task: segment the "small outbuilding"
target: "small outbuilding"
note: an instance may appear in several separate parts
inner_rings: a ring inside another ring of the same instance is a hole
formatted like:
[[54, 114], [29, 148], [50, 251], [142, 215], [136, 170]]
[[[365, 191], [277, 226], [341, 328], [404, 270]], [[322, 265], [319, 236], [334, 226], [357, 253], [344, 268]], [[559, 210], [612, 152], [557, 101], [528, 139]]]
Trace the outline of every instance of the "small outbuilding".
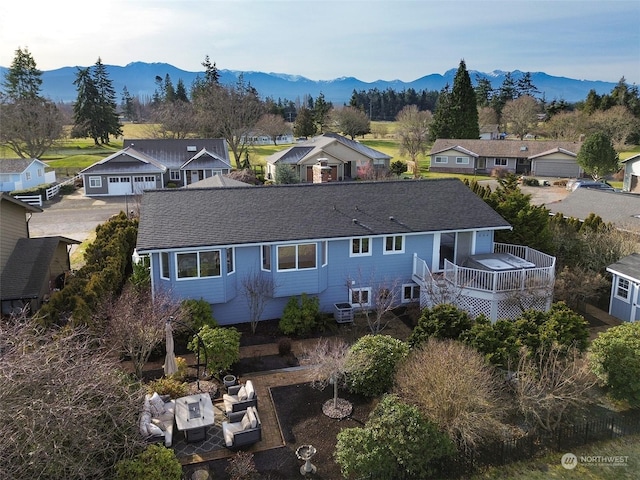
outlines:
[[610, 298], [609, 314], [625, 322], [634, 322], [640, 320], [640, 309], [638, 304], [640, 287], [640, 253], [634, 253], [624, 258], [606, 268], [613, 276], [612, 288]]

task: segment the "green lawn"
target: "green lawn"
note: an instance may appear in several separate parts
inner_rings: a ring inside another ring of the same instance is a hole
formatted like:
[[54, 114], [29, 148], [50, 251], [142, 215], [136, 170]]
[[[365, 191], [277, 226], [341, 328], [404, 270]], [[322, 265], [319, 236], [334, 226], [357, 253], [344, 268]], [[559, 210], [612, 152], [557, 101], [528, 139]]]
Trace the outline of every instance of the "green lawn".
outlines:
[[[508, 479], [525, 480], [536, 480], [559, 479], [574, 480], [578, 479], [593, 480], [630, 480], [640, 478], [640, 436], [635, 435], [620, 438], [612, 441], [601, 442], [574, 448], [569, 452], [551, 453], [539, 458], [524, 462], [520, 462], [498, 468], [491, 468], [480, 474], [471, 476], [467, 480], [504, 480]], [[590, 457], [601, 456], [629, 456], [624, 466], [604, 466], [580, 462], [580, 456]], [[572, 453], [578, 457], [578, 466], [574, 469], [566, 469], [561, 464], [561, 458], [564, 453]]]

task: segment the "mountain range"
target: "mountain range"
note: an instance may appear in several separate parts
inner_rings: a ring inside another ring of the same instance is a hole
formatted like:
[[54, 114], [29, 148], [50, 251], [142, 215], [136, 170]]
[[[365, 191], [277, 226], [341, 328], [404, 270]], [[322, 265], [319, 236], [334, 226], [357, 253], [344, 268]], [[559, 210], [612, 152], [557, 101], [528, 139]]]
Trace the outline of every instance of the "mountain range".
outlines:
[[[353, 77], [343, 77], [330, 80], [321, 80], [315, 81], [301, 76], [284, 74], [246, 71], [219, 70], [221, 84], [234, 84], [240, 75], [257, 90], [262, 98], [268, 98], [295, 101], [304, 99], [308, 94], [315, 99], [321, 92], [326, 100], [336, 105], [348, 104], [353, 91], [385, 90], [390, 89], [400, 92], [412, 88], [416, 90], [439, 91], [447, 85], [451, 86], [457, 69], [451, 69], [442, 74], [430, 74], [409, 82], [398, 80], [378, 80], [374, 82], [365, 82]], [[180, 78], [188, 91], [195, 78], [204, 76], [204, 72], [189, 72], [165, 63], [154, 63], [134, 62], [124, 66], [105, 65], [117, 95], [118, 103], [125, 85], [130, 94], [143, 100], [150, 99], [156, 89], [156, 77], [164, 78], [168, 74], [175, 88]], [[563, 100], [571, 103], [584, 100], [591, 89], [600, 95], [611, 92], [616, 83], [591, 80], [582, 80], [552, 76], [542, 72], [530, 72], [532, 82], [548, 102], [555, 100]], [[77, 97], [77, 90], [73, 83], [79, 67], [65, 67], [43, 72], [42, 94], [55, 102], [72, 103]], [[487, 78], [496, 89], [501, 86], [507, 72], [497, 70], [489, 73], [478, 72], [471, 70], [469, 74], [474, 85], [479, 77]], [[523, 72], [517, 70], [510, 73], [515, 80], [521, 77]], [[4, 79], [7, 68], [0, 66], [0, 74]]]

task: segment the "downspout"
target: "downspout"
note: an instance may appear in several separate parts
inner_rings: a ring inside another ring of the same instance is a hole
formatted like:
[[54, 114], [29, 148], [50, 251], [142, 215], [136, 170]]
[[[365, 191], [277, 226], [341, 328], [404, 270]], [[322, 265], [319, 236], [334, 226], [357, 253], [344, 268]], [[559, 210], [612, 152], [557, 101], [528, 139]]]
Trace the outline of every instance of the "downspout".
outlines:
[[27, 212], [26, 226], [27, 234], [27, 238], [30, 238], [29, 225], [29, 223], [31, 219], [33, 214], [30, 211], [28, 214]]

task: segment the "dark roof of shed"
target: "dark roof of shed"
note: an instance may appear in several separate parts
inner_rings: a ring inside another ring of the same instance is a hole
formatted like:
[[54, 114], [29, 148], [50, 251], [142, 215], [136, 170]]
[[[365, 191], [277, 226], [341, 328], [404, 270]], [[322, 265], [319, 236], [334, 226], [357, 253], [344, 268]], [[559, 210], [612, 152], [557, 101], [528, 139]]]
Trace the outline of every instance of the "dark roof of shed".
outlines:
[[25, 171], [36, 159], [32, 158], [26, 159], [8, 159], [4, 158], [0, 160], [0, 173], [9, 174], [21, 173]]
[[607, 267], [607, 270], [613, 272], [632, 278], [640, 280], [640, 253], [632, 253], [631, 255], [624, 257], [617, 262]]
[[0, 298], [4, 300], [37, 298], [43, 286], [44, 282], [48, 281], [49, 269], [56, 250], [60, 242], [68, 244], [78, 244], [78, 241], [64, 237], [56, 236], [52, 237], [28, 238], [19, 239], [2, 272], [0, 279]]
[[510, 228], [508, 223], [458, 179], [439, 179], [435, 180], [412, 180], [381, 182], [337, 182], [322, 184], [305, 184], [253, 187], [255, 188], [186, 189], [146, 191], [142, 199], [137, 248], [139, 252], [160, 249], [291, 241], [313, 239], [489, 228], [497, 229]]

